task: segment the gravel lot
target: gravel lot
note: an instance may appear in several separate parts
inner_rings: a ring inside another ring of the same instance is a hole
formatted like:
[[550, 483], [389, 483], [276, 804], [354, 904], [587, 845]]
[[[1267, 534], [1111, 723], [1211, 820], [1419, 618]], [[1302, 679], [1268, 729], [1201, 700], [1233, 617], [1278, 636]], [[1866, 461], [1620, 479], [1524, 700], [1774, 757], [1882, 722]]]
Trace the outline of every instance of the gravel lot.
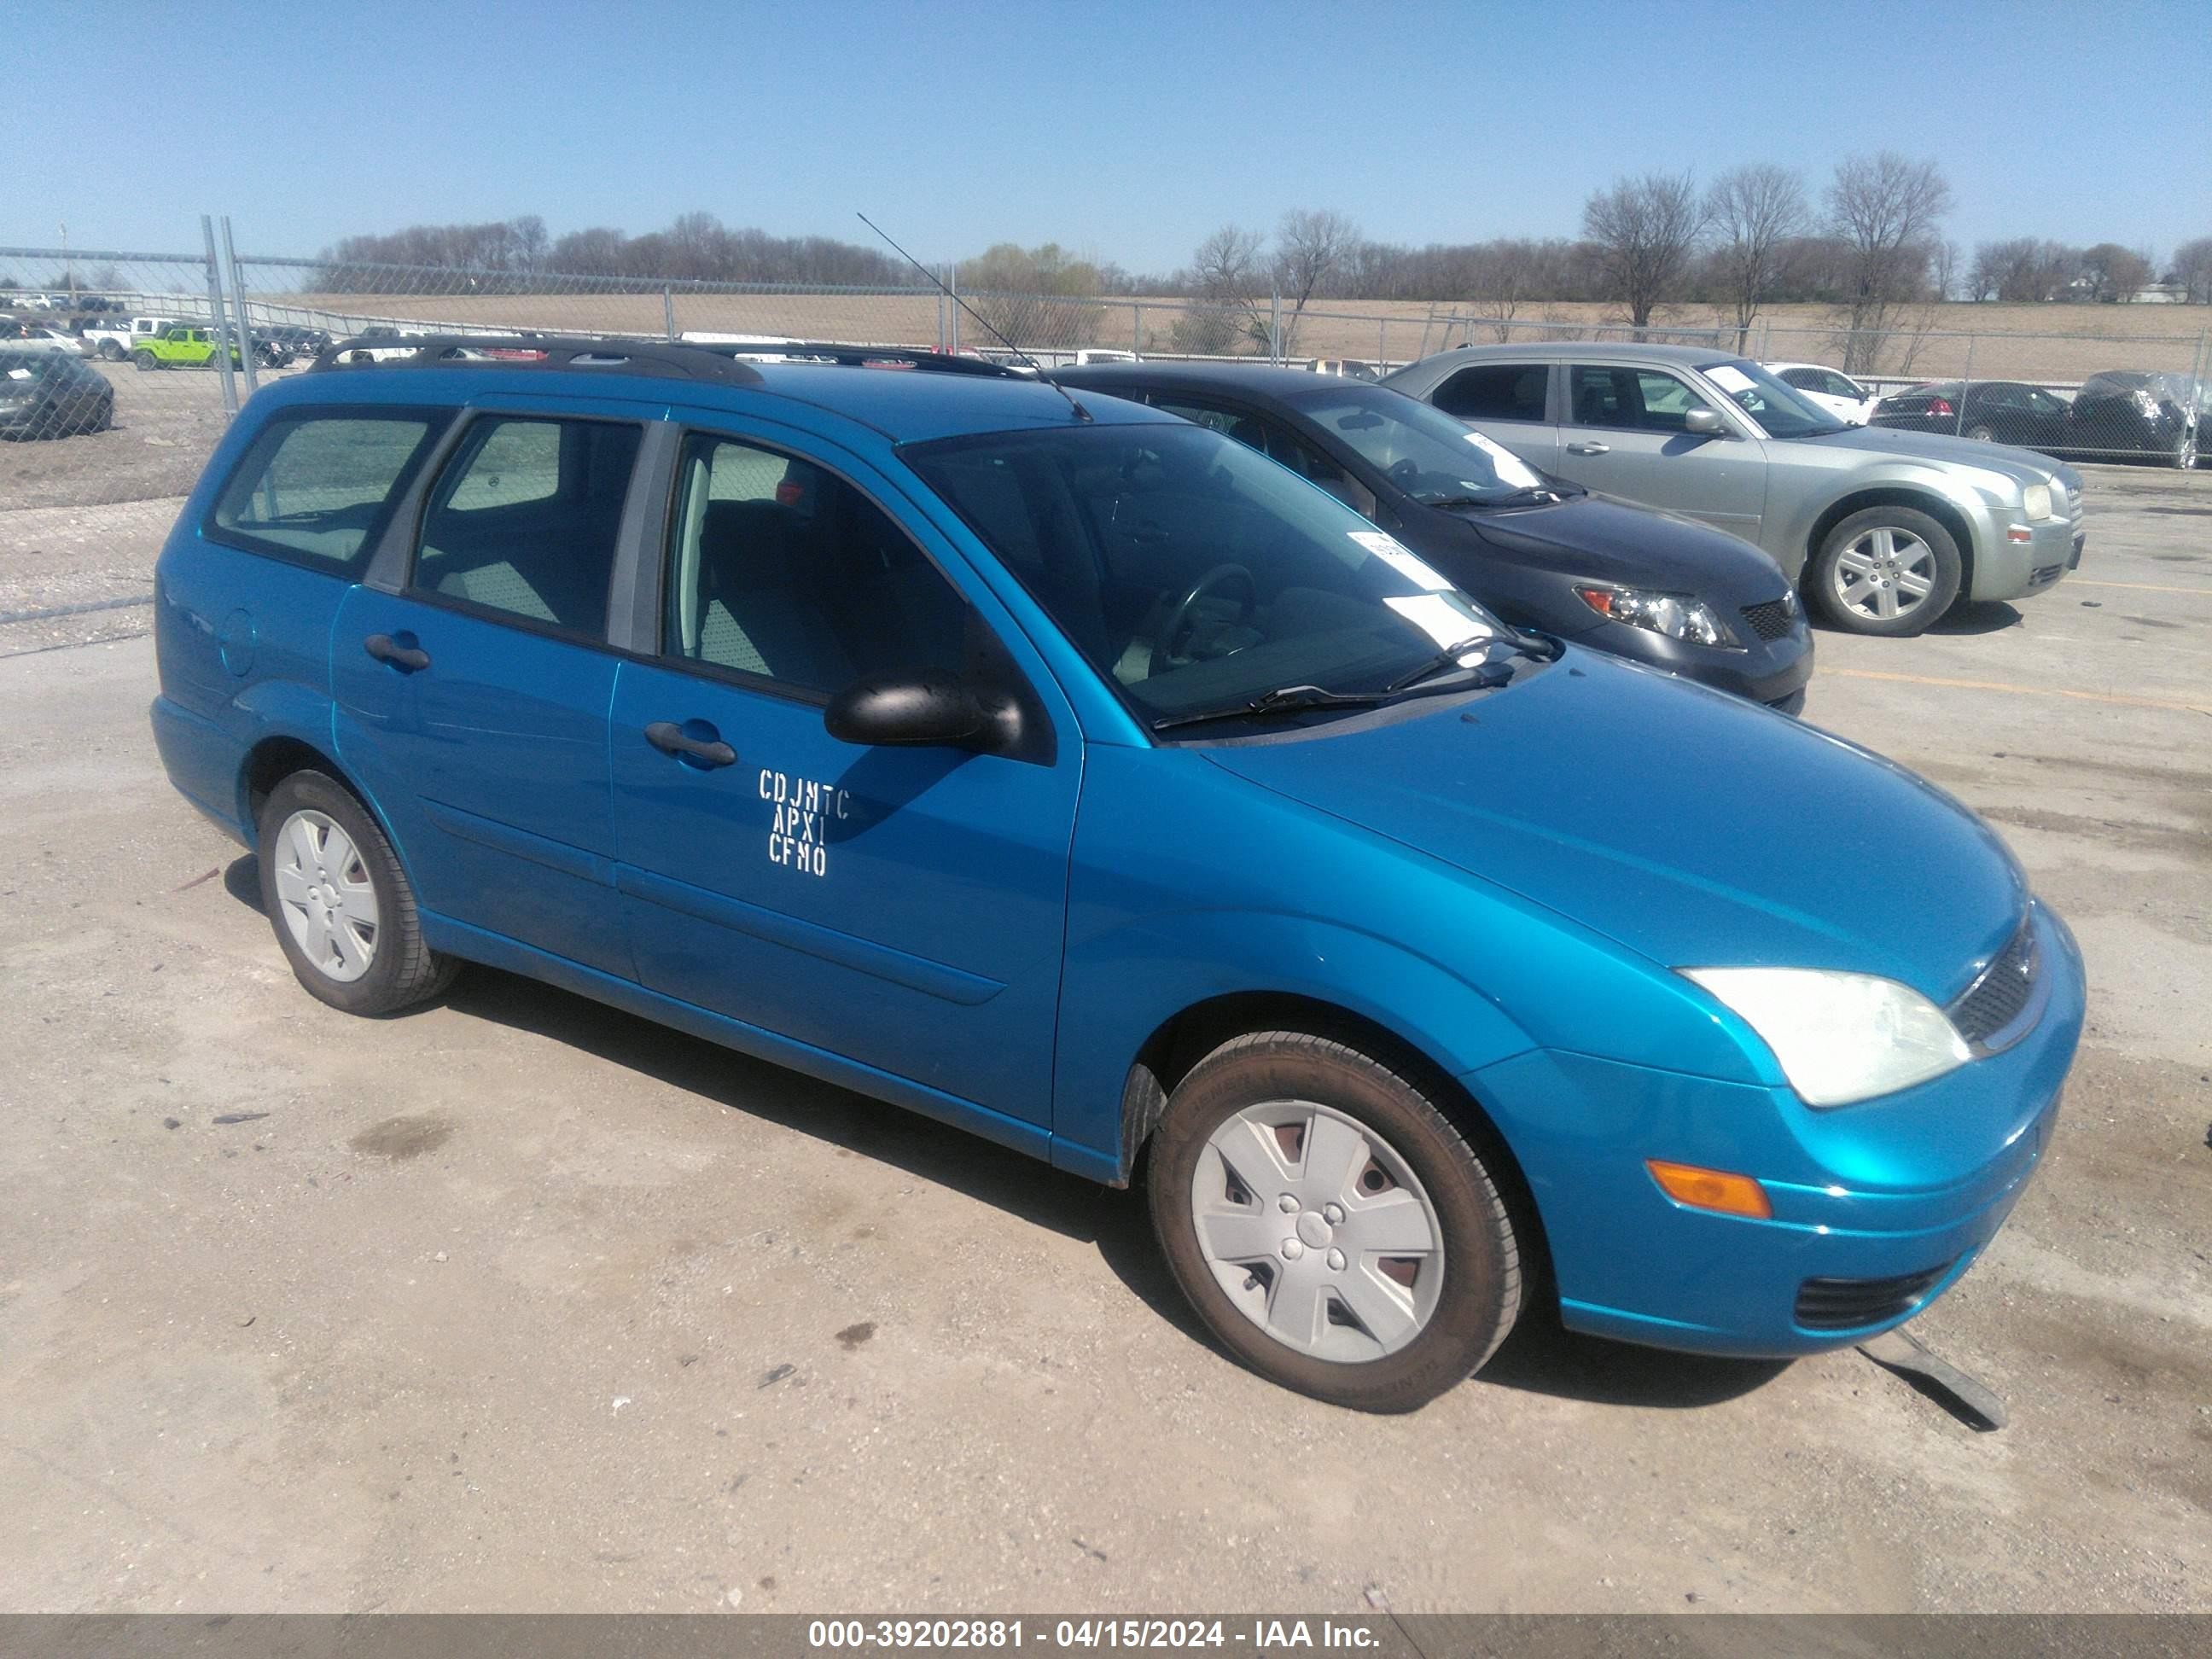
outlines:
[[[2094, 467], [2084, 569], [2035, 601], [1975, 610], [1917, 642], [1823, 637], [1808, 718], [1899, 757], [1988, 816], [2081, 936], [2093, 980], [2089, 1030], [2045, 1170], [1982, 1264], [1913, 1328], [2008, 1400], [2011, 1426], [1981, 1436], [1853, 1352], [1784, 1366], [1693, 1360], [1566, 1336], [1532, 1318], [1487, 1372], [1409, 1419], [1364, 1419], [1270, 1389], [1209, 1347], [1153, 1261], [1140, 1205], [899, 1113], [529, 982], [478, 969], [431, 1011], [386, 1023], [349, 1021], [297, 990], [252, 903], [253, 867], [166, 787], [143, 718], [155, 678], [143, 606], [0, 627], [0, 1509], [12, 1516], [0, 1610], [1346, 1609], [1452, 1610], [2212, 1610], [2212, 476]], [[198, 462], [173, 465], [159, 411], [212, 412], [213, 377], [125, 374], [118, 432], [46, 448], [107, 447], [155, 497], [70, 509], [2, 452], [0, 520], [0, 613], [145, 592], [152, 554]], [[1910, 848], [1857, 848], [1872, 878]]]

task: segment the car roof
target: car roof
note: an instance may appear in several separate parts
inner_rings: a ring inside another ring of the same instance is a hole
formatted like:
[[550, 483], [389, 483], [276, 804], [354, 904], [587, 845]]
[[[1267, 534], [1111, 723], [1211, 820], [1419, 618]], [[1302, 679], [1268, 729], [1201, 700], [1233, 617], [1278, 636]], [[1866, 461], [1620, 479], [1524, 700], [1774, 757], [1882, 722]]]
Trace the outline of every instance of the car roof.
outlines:
[[[620, 398], [760, 412], [762, 398], [792, 400], [866, 426], [894, 443], [1077, 423], [1068, 397], [1030, 376], [757, 360], [708, 348], [635, 342], [641, 357], [649, 349], [659, 372], [650, 374], [615, 362], [596, 366], [503, 362], [399, 362], [321, 368], [283, 380], [270, 389], [272, 403], [314, 403], [331, 399], [400, 404], [459, 402], [489, 393]], [[1102, 396], [1081, 404], [1093, 424], [1176, 423], [1176, 417], [1123, 400]], [[670, 374], [665, 366], [693, 353], [698, 353], [699, 375]], [[611, 356], [623, 350], [623, 342], [598, 343]]]
[[1652, 342], [1542, 340], [1511, 343], [1461, 346], [1423, 358], [1414, 367], [1441, 366], [1446, 362], [1524, 362], [1533, 361], [1574, 362], [1648, 362], [1692, 368], [1717, 361], [1741, 361], [1740, 355], [1718, 346], [1673, 344]]

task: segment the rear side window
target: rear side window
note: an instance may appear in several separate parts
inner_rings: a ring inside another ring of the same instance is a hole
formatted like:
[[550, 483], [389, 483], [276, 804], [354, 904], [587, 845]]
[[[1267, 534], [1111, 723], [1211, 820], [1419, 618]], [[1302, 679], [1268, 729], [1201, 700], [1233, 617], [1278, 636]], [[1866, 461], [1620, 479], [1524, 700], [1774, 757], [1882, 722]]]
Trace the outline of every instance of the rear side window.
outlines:
[[633, 423], [487, 416], [466, 433], [429, 495], [410, 583], [414, 591], [562, 632], [603, 638], [620, 522], [642, 432]]
[[349, 577], [359, 577], [395, 502], [426, 454], [446, 416], [427, 410], [290, 414], [276, 418], [255, 440], [221, 494], [203, 532], [224, 543]]
[[1540, 422], [1546, 420], [1548, 368], [1541, 364], [1474, 366], [1457, 373], [1438, 386], [1431, 400], [1437, 408], [1462, 420], [1498, 420]]

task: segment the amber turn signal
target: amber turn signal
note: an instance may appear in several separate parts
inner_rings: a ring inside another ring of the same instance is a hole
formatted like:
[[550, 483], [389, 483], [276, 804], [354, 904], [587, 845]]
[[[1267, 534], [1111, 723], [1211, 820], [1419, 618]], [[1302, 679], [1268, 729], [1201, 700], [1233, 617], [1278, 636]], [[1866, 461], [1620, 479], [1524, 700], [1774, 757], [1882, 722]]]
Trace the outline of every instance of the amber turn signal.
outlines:
[[1750, 1176], [1649, 1158], [1645, 1166], [1662, 1189], [1677, 1202], [1693, 1207], [1761, 1219], [1771, 1218], [1771, 1205], [1759, 1183]]

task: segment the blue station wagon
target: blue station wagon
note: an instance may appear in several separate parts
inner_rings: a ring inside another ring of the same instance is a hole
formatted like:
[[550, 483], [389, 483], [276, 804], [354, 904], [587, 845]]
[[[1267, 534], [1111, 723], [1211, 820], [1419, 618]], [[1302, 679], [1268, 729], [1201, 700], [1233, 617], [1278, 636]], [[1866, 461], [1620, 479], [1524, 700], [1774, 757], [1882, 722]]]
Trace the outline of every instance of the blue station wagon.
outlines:
[[[1911, 773], [1814, 727], [1635, 665], [1510, 628], [1334, 496], [1243, 445], [1158, 410], [928, 354], [792, 346], [756, 363], [704, 346], [436, 340], [372, 368], [321, 367], [260, 392], [221, 445], [158, 561], [156, 739], [175, 787], [257, 854], [264, 908], [304, 988], [336, 1008], [382, 1015], [433, 997], [465, 961], [523, 973], [945, 1121], [1106, 1184], [1144, 1183], [1166, 1262], [1223, 1347], [1281, 1384], [1367, 1410], [1412, 1409], [1480, 1367], [1534, 1297], [1576, 1329], [1683, 1350], [1785, 1357], [1852, 1342], [1906, 1319], [1966, 1271], [2018, 1199], [2045, 1145], [2083, 1020], [2084, 975], [2072, 938], [1983, 823]], [[1802, 835], [1744, 810], [1741, 779], [1805, 815]], [[1905, 846], [1875, 878], [1836, 848]]]

